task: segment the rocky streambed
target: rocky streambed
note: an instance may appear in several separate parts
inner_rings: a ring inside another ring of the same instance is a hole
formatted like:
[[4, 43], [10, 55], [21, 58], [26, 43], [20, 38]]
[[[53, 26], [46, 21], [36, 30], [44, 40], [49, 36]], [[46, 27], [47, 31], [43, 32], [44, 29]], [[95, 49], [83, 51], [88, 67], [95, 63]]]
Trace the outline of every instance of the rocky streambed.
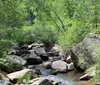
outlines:
[[[83, 41], [81, 46], [81, 43], [73, 48], [72, 50], [65, 53], [64, 54], [60, 46], [56, 44], [51, 47], [46, 47], [42, 44], [38, 44], [34, 43], [30, 45], [13, 46], [8, 53], [8, 54], [5, 59], [6, 60], [0, 60], [0, 62], [2, 62], [7, 65], [9, 65], [8, 68], [6, 68], [0, 67], [0, 85], [94, 85], [91, 78], [92, 78], [92, 75], [90, 74], [86, 74], [82, 72], [78, 71], [79, 70], [81, 70], [82, 71], [89, 67], [90, 66], [87, 60], [90, 62], [91, 61], [91, 63], [90, 63], [91, 65], [93, 60], [90, 59], [94, 56], [86, 54], [86, 52], [84, 53], [84, 49], [88, 49], [86, 51], [88, 50], [88, 52], [93, 51], [95, 52], [95, 50], [91, 50], [92, 45], [99, 44], [100, 44], [100, 40], [99, 37], [95, 37], [95, 35], [94, 34], [90, 34], [88, 38], [87, 36]], [[87, 44], [86, 45], [82, 45], [85, 44]], [[10, 65], [8, 64], [9, 62], [10, 64]], [[81, 54], [81, 59], [80, 57]], [[87, 47], [85, 46], [87, 45]], [[77, 70], [75, 69], [79, 69]], [[85, 56], [82, 56], [83, 55]]]
[[[7, 62], [12, 62], [13, 65], [12, 70], [9, 71], [9, 69], [5, 69], [6, 68], [0, 69], [2, 70], [0, 74], [0, 85], [83, 85], [82, 82], [84, 81], [79, 81], [79, 78], [85, 74], [76, 71], [74, 67], [71, 57], [69, 53], [66, 57], [65, 55], [62, 51], [60, 47], [56, 44], [55, 44], [49, 52], [46, 52], [44, 46], [41, 44], [33, 44], [31, 45], [25, 45], [17, 47], [13, 47], [10, 51], [8, 56], [7, 54]], [[91, 81], [90, 83], [85, 81], [84, 84], [85, 85], [92, 85]], [[4, 69], [7, 72], [7, 70], [8, 70], [8, 73], [5, 75], [3, 72]]]

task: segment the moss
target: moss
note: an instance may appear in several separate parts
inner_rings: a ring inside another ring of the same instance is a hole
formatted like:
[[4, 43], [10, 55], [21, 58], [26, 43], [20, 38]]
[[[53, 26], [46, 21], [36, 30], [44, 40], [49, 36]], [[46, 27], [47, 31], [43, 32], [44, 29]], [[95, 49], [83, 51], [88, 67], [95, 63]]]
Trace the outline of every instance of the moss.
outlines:
[[84, 63], [85, 65], [85, 60], [83, 56], [83, 54], [82, 54], [78, 56], [78, 66], [81, 66], [82, 69], [85, 68]]
[[5, 58], [6, 59], [0, 58], [0, 69], [8, 73], [13, 72], [19, 70], [20, 70], [24, 67], [22, 65], [10, 62]]
[[8, 50], [13, 46], [16, 44], [9, 40], [0, 40], [0, 55], [1, 57], [6, 55]]

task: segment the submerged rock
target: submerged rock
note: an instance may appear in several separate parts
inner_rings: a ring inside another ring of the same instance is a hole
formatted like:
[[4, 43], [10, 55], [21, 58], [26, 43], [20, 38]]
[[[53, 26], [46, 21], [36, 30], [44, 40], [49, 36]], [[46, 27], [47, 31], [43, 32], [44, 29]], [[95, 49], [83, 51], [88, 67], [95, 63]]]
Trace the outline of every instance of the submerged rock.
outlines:
[[[39, 78], [36, 80], [37, 79], [33, 80], [33, 83], [30, 85], [53, 85], [53, 83], [49, 80], [45, 78]], [[30, 81], [32, 82], [32, 80]]]
[[5, 80], [9, 81], [9, 79], [7, 75], [7, 74], [4, 73], [0, 71], [0, 80]]
[[93, 77], [91, 75], [87, 74], [86, 74], [82, 76], [78, 79], [81, 80], [89, 80]]
[[4, 80], [0, 80], [0, 85], [14, 85], [14, 84], [8, 81]]

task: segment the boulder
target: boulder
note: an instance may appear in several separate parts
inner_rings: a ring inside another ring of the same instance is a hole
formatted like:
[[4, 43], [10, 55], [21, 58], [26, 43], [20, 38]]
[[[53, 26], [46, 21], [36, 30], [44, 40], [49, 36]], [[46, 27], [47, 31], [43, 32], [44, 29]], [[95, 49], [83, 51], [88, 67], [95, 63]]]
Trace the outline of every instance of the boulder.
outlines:
[[75, 47], [72, 48], [71, 56], [74, 64], [76, 68], [80, 69], [84, 71], [85, 70], [95, 63], [97, 51], [99, 51], [100, 47], [100, 36], [98, 36], [92, 33], [88, 34], [90, 35], [87, 35], [83, 41], [75, 46]]
[[0, 61], [0, 68], [3, 72], [4, 71], [8, 73], [20, 70], [23, 68], [23, 65], [18, 63], [19, 62], [10, 61], [9, 58], [1, 58]]
[[48, 53], [50, 56], [59, 56], [61, 54], [62, 55], [63, 54], [63, 50], [62, 49], [59, 45], [55, 44], [52, 48]]
[[7, 75], [11, 80], [16, 79], [18, 79], [20, 77], [24, 77], [29, 71], [30, 73], [30, 69], [25, 69], [23, 70], [14, 72]]
[[19, 56], [13, 55], [7, 55], [7, 59], [11, 62], [22, 65], [25, 65], [26, 64], [26, 60], [23, 58]]
[[63, 61], [59, 60], [55, 61], [54, 61], [51, 66], [53, 70], [54, 69], [57, 70], [59, 72], [66, 72], [67, 70], [67, 63]]
[[32, 79], [36, 77], [38, 77], [38, 75], [35, 70], [27, 69], [23, 69], [23, 70], [11, 73], [7, 75], [9, 78], [13, 83], [17, 83], [17, 81], [19, 78], [23, 79], [27, 78], [27, 76], [31, 78], [29, 79]]
[[74, 69], [74, 65], [73, 62], [69, 64], [67, 64], [67, 66], [69, 71], [73, 70]]
[[29, 58], [25, 59], [27, 60], [27, 65], [28, 65], [41, 64], [43, 62], [41, 58], [39, 57], [35, 57], [33, 58]]
[[42, 55], [46, 55], [46, 51], [45, 51], [44, 47], [36, 47], [34, 48], [33, 48], [36, 54], [40, 56]]
[[39, 56], [40, 56], [43, 61], [47, 61], [49, 58], [44, 48], [45, 47], [37, 47], [33, 48], [35, 53]]
[[42, 63], [42, 59], [37, 55], [33, 52], [32, 53], [24, 57], [27, 61], [27, 65], [40, 64]]
[[72, 61], [71, 56], [70, 55], [66, 58], [66, 61], [69, 65]]

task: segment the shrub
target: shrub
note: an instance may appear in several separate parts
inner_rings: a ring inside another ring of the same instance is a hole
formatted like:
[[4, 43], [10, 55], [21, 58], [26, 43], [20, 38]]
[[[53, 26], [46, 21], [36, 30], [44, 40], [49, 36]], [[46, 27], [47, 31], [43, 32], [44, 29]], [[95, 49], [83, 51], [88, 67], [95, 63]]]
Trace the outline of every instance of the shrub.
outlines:
[[34, 29], [33, 30], [32, 35], [35, 40], [35, 42], [43, 43], [47, 45], [48, 44], [55, 43], [56, 41], [56, 34], [52, 29], [48, 28], [36, 28]]
[[12, 30], [11, 40], [13, 40], [13, 41], [18, 43], [19, 44], [29, 44], [34, 42], [33, 38], [32, 40], [31, 32], [31, 28], [26, 26], [27, 27], [24, 26], [23, 28], [19, 29], [15, 28], [17, 29]]
[[15, 43], [11, 42], [13, 41], [7, 40], [0, 40], [0, 55], [1, 57], [6, 55], [8, 50], [13, 46], [14, 46]]
[[85, 25], [80, 22], [72, 22], [71, 21], [72, 25], [67, 27], [69, 28], [64, 32], [59, 33], [58, 37], [57, 38], [57, 42], [64, 48], [62, 49], [71, 48], [78, 43], [82, 41], [85, 36], [85, 35], [89, 33], [89, 28], [85, 26], [87, 25]]

